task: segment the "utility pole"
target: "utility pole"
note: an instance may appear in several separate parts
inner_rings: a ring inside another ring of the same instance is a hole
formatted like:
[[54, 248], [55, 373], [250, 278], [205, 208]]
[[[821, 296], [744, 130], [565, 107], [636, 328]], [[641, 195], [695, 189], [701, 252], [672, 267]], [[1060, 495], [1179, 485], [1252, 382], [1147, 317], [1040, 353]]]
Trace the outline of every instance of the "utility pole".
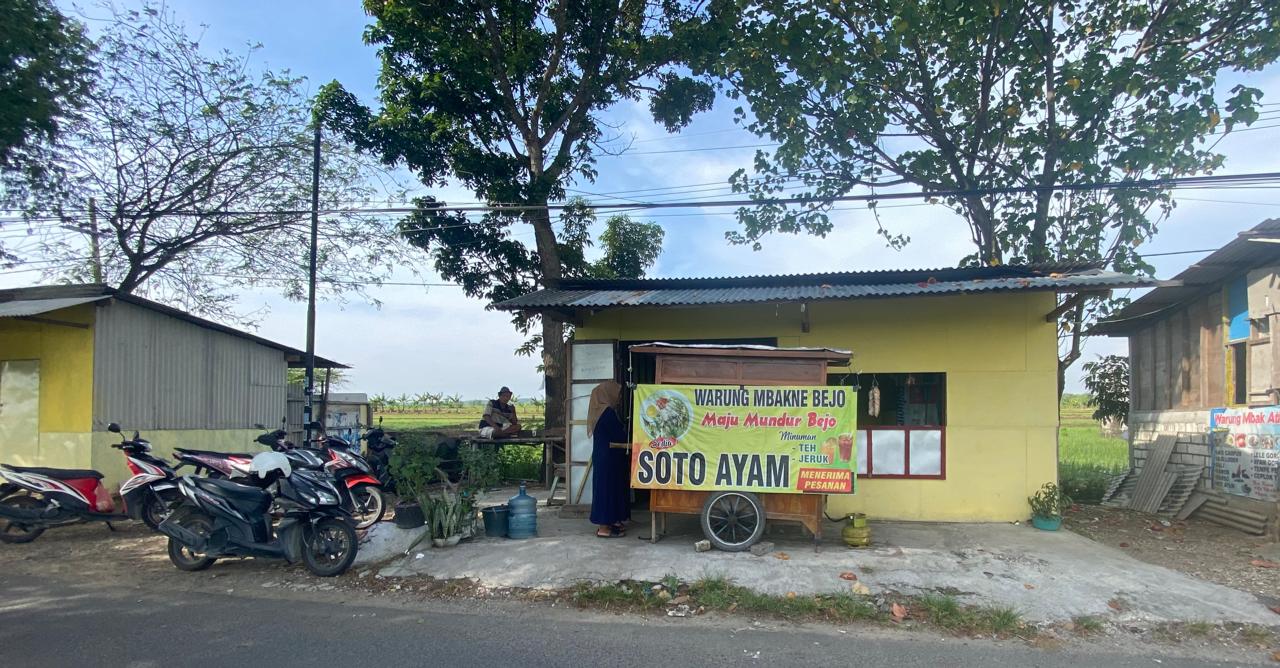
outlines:
[[305, 399], [303, 420], [306, 438], [305, 442], [309, 443], [312, 437], [313, 406], [315, 359], [315, 335], [316, 301], [319, 191], [321, 151], [321, 127], [318, 117], [314, 122], [311, 218], [309, 265], [309, 284], [307, 318], [305, 385], [304, 389]]
[[83, 223], [76, 225], [59, 225], [58, 228], [85, 233], [89, 236], [91, 258], [91, 266], [92, 278], [94, 285], [103, 283], [102, 274], [102, 268], [99, 236], [100, 232], [97, 226], [96, 211], [96, 198], [90, 197], [88, 203], [89, 224], [87, 228]]
[[98, 284], [103, 283], [99, 235], [99, 230], [97, 225], [96, 212], [96, 198], [90, 197], [88, 201], [88, 208], [90, 228], [90, 239], [93, 283]]

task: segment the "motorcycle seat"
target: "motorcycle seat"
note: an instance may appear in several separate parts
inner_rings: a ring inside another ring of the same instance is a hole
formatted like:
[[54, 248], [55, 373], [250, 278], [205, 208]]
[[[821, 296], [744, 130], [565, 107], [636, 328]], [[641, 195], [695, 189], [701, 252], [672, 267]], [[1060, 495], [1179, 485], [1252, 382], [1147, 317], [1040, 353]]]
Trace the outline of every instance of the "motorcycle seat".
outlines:
[[255, 453], [246, 453], [224, 452], [209, 451], [183, 448], [174, 448], [175, 452], [186, 454], [222, 457], [233, 457], [252, 458]]
[[102, 473], [92, 470], [62, 469], [39, 467], [24, 467], [8, 465], [4, 465], [6, 468], [19, 473], [30, 473], [56, 479], [65, 480], [90, 478], [99, 480], [104, 477]]
[[193, 478], [196, 486], [211, 494], [225, 498], [238, 508], [251, 514], [264, 513], [270, 504], [271, 494], [261, 489], [221, 479]]

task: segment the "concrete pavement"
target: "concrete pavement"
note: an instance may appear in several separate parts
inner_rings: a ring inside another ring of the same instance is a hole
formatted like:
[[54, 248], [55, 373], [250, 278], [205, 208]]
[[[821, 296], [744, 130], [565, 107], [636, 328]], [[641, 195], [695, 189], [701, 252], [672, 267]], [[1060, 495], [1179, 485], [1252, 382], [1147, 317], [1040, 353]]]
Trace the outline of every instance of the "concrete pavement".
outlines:
[[[948, 593], [967, 604], [1012, 607], [1030, 621], [1060, 621], [1087, 614], [1123, 622], [1198, 621], [1275, 625], [1278, 616], [1252, 595], [1134, 559], [1125, 553], [1067, 531], [1042, 532], [1025, 525], [873, 522], [871, 549], [851, 550], [838, 542], [839, 524], [827, 524], [821, 552], [793, 525], [774, 523], [765, 539], [776, 542], [776, 553], [758, 557], [749, 553], [695, 552], [692, 543], [702, 538], [695, 516], [671, 515], [669, 521], [671, 534], [655, 545], [635, 538], [648, 533], [647, 521], [633, 526], [626, 538], [600, 539], [585, 519], [561, 519], [553, 508], [539, 511], [539, 537], [530, 540], [478, 539], [445, 549], [433, 549], [424, 544], [406, 558], [399, 551], [375, 555], [371, 546], [365, 559], [394, 558], [380, 573], [385, 576], [427, 575], [439, 579], [470, 578], [487, 587], [564, 588], [581, 581], [614, 582], [621, 580], [658, 581], [671, 574], [686, 582], [718, 575], [755, 590], [773, 594], [818, 594], [849, 590], [850, 584], [838, 576], [852, 570], [872, 592], [893, 591], [908, 594]], [[383, 523], [378, 532], [398, 532], [394, 525]]]
[[586, 611], [493, 605], [466, 607], [428, 604], [377, 606], [342, 600], [323, 601], [193, 592], [183, 593], [95, 584], [72, 585], [58, 579], [0, 574], [0, 645], [7, 665], [184, 666], [348, 666], [565, 666], [823, 665], [852, 664], [901, 668], [998, 665], [1076, 668], [1082, 665], [1187, 667], [1241, 665], [1159, 654], [1080, 647], [1048, 652], [1017, 642], [1000, 644], [853, 629], [848, 631], [789, 626], [758, 628], [740, 621], [675, 621], [597, 615]]

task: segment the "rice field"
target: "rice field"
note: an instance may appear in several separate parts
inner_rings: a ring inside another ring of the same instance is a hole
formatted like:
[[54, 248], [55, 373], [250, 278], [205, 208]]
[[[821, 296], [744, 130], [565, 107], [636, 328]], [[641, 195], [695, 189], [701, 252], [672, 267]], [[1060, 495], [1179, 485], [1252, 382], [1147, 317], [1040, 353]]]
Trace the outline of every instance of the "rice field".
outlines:
[[1097, 502], [1105, 489], [1107, 477], [1125, 470], [1129, 467], [1128, 443], [1123, 438], [1103, 436], [1097, 424], [1090, 416], [1091, 409], [1063, 407], [1061, 414], [1059, 449], [1059, 471], [1061, 483], [1067, 494], [1078, 502]]

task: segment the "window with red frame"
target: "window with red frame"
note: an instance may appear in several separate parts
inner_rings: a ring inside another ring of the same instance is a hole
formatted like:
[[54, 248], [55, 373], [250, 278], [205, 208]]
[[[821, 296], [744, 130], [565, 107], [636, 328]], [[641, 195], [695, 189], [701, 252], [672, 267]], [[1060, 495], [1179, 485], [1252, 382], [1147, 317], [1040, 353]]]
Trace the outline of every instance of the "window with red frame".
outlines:
[[[857, 475], [867, 478], [905, 478], [944, 479], [946, 470], [945, 426], [946, 422], [946, 374], [933, 372], [905, 373], [864, 373], [857, 374], [836, 374], [829, 377], [829, 384], [856, 387], [858, 396]], [[871, 402], [873, 387], [879, 390], [879, 409], [873, 416]]]

